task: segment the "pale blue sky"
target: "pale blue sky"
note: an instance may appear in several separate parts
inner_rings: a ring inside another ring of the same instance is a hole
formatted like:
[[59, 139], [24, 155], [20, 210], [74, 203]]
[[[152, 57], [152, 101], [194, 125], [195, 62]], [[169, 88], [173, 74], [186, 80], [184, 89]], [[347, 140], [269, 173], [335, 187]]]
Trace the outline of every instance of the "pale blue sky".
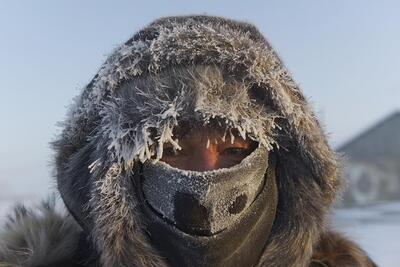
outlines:
[[310, 100], [330, 135], [330, 141], [335, 147], [390, 113], [400, 109], [400, 1], [330, 0], [221, 1], [106, 1], [33, 1], [1, 0], [0, 5], [0, 115], [1, 122], [0, 141], [0, 187], [7, 187], [9, 192], [44, 194], [50, 187], [51, 169], [50, 165], [52, 157], [48, 143], [59, 131], [55, 125], [62, 119], [71, 100], [92, 77], [109, 52], [138, 30], [157, 17], [171, 15], [198, 14], [220, 15], [252, 22], [264, 33], [278, 52]]

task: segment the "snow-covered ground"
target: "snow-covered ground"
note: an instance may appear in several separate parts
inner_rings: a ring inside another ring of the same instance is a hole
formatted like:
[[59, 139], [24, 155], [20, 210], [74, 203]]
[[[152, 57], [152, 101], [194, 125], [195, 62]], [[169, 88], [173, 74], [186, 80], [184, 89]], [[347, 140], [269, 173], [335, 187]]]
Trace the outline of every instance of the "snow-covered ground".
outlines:
[[400, 202], [394, 202], [390, 203], [380, 204], [361, 208], [341, 209], [336, 210], [333, 219], [336, 229], [356, 241], [371, 257], [379, 266], [386, 267], [398, 267], [400, 263]]
[[[342, 232], [362, 246], [362, 247], [380, 267], [398, 267], [400, 260], [400, 201], [391, 203], [381, 204], [362, 208], [340, 209], [336, 210], [333, 216], [334, 225], [338, 231]], [[0, 202], [0, 224], [4, 219], [10, 208], [15, 202], [14, 200], [6, 200], [2, 199]], [[21, 202], [29, 205], [37, 201], [30, 199]]]

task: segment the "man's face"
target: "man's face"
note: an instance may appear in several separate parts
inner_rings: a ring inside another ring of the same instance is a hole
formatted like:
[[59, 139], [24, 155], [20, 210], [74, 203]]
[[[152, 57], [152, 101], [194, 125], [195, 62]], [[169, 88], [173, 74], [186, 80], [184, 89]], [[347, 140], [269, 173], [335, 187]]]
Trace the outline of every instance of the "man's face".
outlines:
[[224, 131], [215, 129], [205, 126], [205, 127], [192, 130], [190, 132], [179, 138], [179, 144], [182, 149], [175, 151], [170, 143], [164, 144], [164, 151], [161, 160], [174, 167], [185, 170], [200, 171], [208, 171], [223, 168], [231, 167], [239, 163], [255, 149], [256, 143], [248, 138], [245, 140], [234, 133], [234, 140], [232, 140], [229, 134], [223, 140]]

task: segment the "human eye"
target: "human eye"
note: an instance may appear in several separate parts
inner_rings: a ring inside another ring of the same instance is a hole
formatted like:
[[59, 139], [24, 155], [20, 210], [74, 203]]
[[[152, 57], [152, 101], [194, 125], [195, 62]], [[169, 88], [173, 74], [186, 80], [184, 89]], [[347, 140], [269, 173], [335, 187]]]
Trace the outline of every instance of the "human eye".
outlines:
[[225, 155], [234, 155], [232, 156], [238, 155], [242, 155], [246, 153], [247, 149], [242, 147], [228, 147], [224, 149], [222, 154]]

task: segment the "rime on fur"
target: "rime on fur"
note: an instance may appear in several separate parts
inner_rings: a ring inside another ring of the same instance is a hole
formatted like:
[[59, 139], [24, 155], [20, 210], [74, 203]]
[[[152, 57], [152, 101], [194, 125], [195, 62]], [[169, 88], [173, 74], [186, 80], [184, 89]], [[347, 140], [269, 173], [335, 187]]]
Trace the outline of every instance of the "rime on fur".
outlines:
[[90, 233], [90, 243], [95, 245], [94, 253], [103, 266], [168, 266], [167, 261], [158, 254], [148, 239], [142, 213], [138, 207], [137, 189], [131, 178], [138, 170], [140, 163], [152, 157], [161, 158], [163, 143], [169, 142], [179, 150], [179, 142], [174, 135], [174, 130], [182, 121], [193, 120], [205, 124], [215, 119], [222, 122], [228, 132], [234, 128], [244, 137], [249, 137], [261, 143], [277, 156], [277, 182], [279, 197], [278, 210], [271, 234], [258, 266], [309, 266], [315, 247], [324, 234], [329, 235], [325, 225], [326, 215], [340, 187], [340, 168], [338, 158], [328, 145], [323, 130], [304, 96], [273, 49], [255, 27], [249, 24], [216, 17], [192, 16], [163, 18], [154, 22], [136, 34], [112, 53], [92, 80], [75, 100], [63, 125], [63, 131], [54, 143], [56, 172], [58, 188], [69, 211], [82, 227], [84, 233]]
[[[145, 160], [155, 154], [160, 158], [162, 142], [175, 142], [171, 130], [186, 116], [206, 119], [215, 116], [225, 118], [229, 126], [250, 134], [255, 139], [275, 148], [280, 160], [279, 188], [280, 192], [279, 215], [261, 264], [280, 266], [306, 266], [311, 256], [313, 246], [322, 230], [327, 208], [331, 203], [339, 185], [337, 159], [328, 146], [320, 126], [304, 97], [271, 47], [253, 26], [222, 19], [201, 17], [168, 18], [157, 21], [141, 31], [114, 51], [93, 80], [84, 90], [70, 114], [62, 135], [57, 143], [59, 180], [66, 180], [65, 165], [69, 157], [84, 146], [88, 146], [93, 151], [90, 155], [94, 168], [89, 176], [96, 183], [87, 194], [92, 212], [88, 215], [96, 221], [94, 238], [102, 255], [102, 262], [107, 265], [123, 263], [128, 254], [139, 250], [144, 259], [154, 259], [154, 251], [142, 236], [143, 226], [135, 208], [136, 198], [128, 193], [127, 183], [121, 174], [134, 170], [136, 161]], [[129, 225], [129, 235], [138, 236], [138, 240], [132, 239], [131, 251], [121, 252], [114, 242], [126, 243], [125, 237], [119, 235], [114, 225]], [[232, 112], [230, 105], [223, 105], [229, 95], [238, 101], [237, 112]], [[172, 71], [179, 79], [168, 81]]]

